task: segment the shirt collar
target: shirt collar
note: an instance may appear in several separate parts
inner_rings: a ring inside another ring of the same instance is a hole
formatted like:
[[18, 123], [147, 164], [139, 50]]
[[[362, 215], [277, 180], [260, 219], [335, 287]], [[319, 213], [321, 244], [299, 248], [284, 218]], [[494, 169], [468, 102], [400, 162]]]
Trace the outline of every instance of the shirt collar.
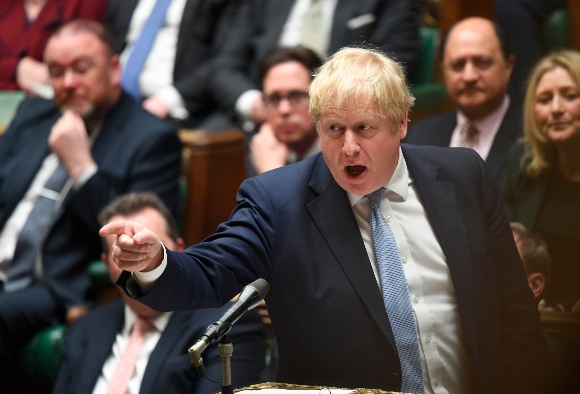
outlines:
[[[506, 113], [510, 103], [509, 95], [506, 94], [500, 106], [488, 115], [482, 118], [472, 122], [473, 126], [477, 129], [480, 134], [491, 134], [495, 135], [500, 126], [505, 114]], [[467, 117], [459, 110], [457, 112], [457, 126], [461, 129], [467, 121]]]
[[[125, 318], [123, 328], [123, 333], [129, 335], [132, 328], [134, 324], [138, 317], [136, 313], [125, 303], [124, 310], [125, 314]], [[169, 321], [173, 313], [174, 312], [165, 312], [160, 315], [151, 321], [153, 325], [159, 332], [163, 332]]]
[[[408, 191], [409, 181], [409, 175], [405, 159], [402, 152], [402, 150], [399, 146], [399, 151], [397, 164], [393, 174], [387, 183], [384, 187], [400, 196], [404, 200], [406, 200]], [[364, 196], [357, 195], [347, 191], [347, 195], [349, 199], [352, 208], [360, 199], [362, 199]]]

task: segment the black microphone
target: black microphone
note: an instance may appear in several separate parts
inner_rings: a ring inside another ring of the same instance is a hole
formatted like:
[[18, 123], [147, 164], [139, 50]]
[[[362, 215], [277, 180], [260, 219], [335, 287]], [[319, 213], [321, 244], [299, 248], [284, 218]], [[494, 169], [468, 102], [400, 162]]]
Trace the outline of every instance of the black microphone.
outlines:
[[260, 278], [244, 287], [239, 297], [220, 319], [209, 326], [204, 335], [192, 346], [187, 350], [193, 363], [200, 375], [204, 376], [203, 369], [203, 362], [201, 355], [205, 348], [214, 342], [219, 340], [230, 331], [234, 323], [247, 311], [259, 305], [269, 290], [269, 285], [266, 280]]

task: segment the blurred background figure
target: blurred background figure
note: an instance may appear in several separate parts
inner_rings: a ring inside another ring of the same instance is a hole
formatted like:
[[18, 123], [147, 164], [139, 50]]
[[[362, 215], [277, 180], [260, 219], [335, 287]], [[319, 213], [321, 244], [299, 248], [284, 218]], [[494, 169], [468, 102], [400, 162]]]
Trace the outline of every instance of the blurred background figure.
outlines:
[[261, 94], [258, 64], [267, 52], [278, 46], [291, 46], [302, 45], [312, 49], [323, 58], [346, 46], [365, 44], [374, 45], [404, 65], [409, 75], [416, 69], [419, 52], [419, 15], [416, 0], [368, 0], [348, 1], [326, 0], [248, 0], [240, 9], [229, 29], [226, 42], [217, 59], [215, 72], [212, 81], [212, 94], [221, 107], [221, 113], [216, 113], [207, 127], [212, 129], [234, 121], [246, 131], [253, 131], [255, 126], [265, 121], [265, 109]]
[[106, 0], [1, 0], [0, 5], [0, 90], [25, 90], [29, 95], [51, 98], [52, 96], [47, 66], [43, 61], [43, 54], [46, 41], [51, 32], [64, 23], [75, 18], [89, 19], [101, 22], [105, 12]]
[[526, 228], [542, 237], [546, 242], [552, 261], [551, 285], [544, 294], [549, 305], [563, 304], [567, 311], [571, 306], [564, 303], [580, 289], [580, 205], [580, 53], [568, 50], [545, 56], [532, 70], [526, 95], [524, 110], [524, 124], [525, 138], [523, 142], [514, 146], [509, 155], [507, 176], [503, 192], [507, 212], [510, 220], [522, 223]]
[[521, 223], [514, 222], [510, 223], [515, 242], [521, 259], [524, 265], [529, 285], [537, 301], [540, 302], [542, 294], [547, 287], [549, 282], [551, 271], [551, 260], [545, 242], [539, 236], [529, 233]]
[[[107, 33], [100, 23], [86, 20], [73, 20], [60, 27], [47, 41], [44, 56], [54, 93], [54, 99], [28, 98], [21, 103], [14, 119], [0, 139], [0, 368], [13, 367], [16, 351], [38, 331], [63, 321], [66, 311], [73, 306], [88, 304], [90, 284], [87, 267], [91, 261], [98, 259], [102, 248], [97, 217], [101, 209], [117, 196], [132, 191], [148, 191], [158, 194], [173, 213], [178, 211], [178, 181], [181, 159], [181, 145], [174, 127], [146, 112], [121, 91], [119, 57], [113, 53]], [[7, 373], [3, 385], [13, 375]]]
[[221, 0], [108, 0], [107, 11], [104, 23], [114, 39], [114, 52], [121, 54], [121, 63], [123, 71], [122, 83], [125, 90], [148, 111], [160, 118], [171, 118], [177, 120], [182, 127], [192, 127], [216, 106], [209, 91], [209, 80], [212, 69], [212, 59], [223, 40], [223, 33], [219, 33], [218, 28], [226, 29], [232, 24], [228, 17], [232, 16], [240, 1]]
[[511, 146], [522, 133], [520, 105], [512, 100], [507, 93], [507, 88], [514, 65], [514, 58], [500, 28], [491, 21], [480, 17], [470, 17], [456, 23], [443, 38], [440, 48], [441, 67], [448, 96], [458, 109], [425, 118], [411, 124], [405, 142], [418, 145], [429, 145], [447, 147], [468, 147], [476, 150], [486, 162], [498, 184], [502, 183], [505, 173], [507, 154]]
[[512, 52], [517, 59], [509, 86], [510, 94], [516, 101], [521, 102], [525, 94], [527, 77], [532, 68], [542, 56], [545, 51], [542, 34], [546, 21], [552, 12], [557, 9], [567, 8], [569, 0], [495, 0], [496, 20], [505, 33], [508, 40], [512, 45]]
[[[173, 394], [186, 393], [205, 394], [221, 391], [222, 362], [216, 344], [208, 348], [203, 355], [204, 366], [208, 377], [219, 382], [215, 383], [199, 376], [190, 359], [187, 351], [205, 332], [208, 326], [219, 319], [232, 304], [227, 304], [220, 308], [170, 312], [158, 312], [127, 296], [121, 289], [117, 287], [122, 297], [93, 311], [73, 324], [67, 332], [63, 353], [63, 361], [53, 393], [156, 393]], [[156, 233], [168, 249], [179, 251], [183, 250], [184, 244], [178, 233], [176, 222], [167, 208], [158, 197], [150, 193], [131, 193], [118, 198], [102, 210], [98, 218], [102, 225], [118, 220], [130, 220], [143, 224]], [[235, 389], [260, 382], [259, 377], [265, 361], [265, 333], [262, 321], [256, 310], [251, 310], [242, 316], [228, 334], [234, 346], [231, 360], [232, 382]], [[119, 363], [124, 362], [123, 367], [128, 367], [125, 352], [141, 323], [147, 327], [134, 367], [128, 373], [125, 380], [121, 382], [118, 371]], [[112, 261], [112, 236], [104, 240], [104, 249], [101, 257], [109, 272], [111, 281], [115, 282], [121, 271]]]
[[258, 133], [253, 136], [249, 148], [252, 167], [247, 170], [251, 176], [298, 161], [310, 156], [320, 151], [320, 144], [315, 123], [308, 110], [309, 97], [308, 90], [314, 72], [321, 64], [321, 60], [317, 54], [309, 48], [299, 46], [290, 48], [279, 47], [270, 52], [261, 62], [259, 73], [262, 84], [263, 101], [265, 105], [266, 121], [261, 125]]

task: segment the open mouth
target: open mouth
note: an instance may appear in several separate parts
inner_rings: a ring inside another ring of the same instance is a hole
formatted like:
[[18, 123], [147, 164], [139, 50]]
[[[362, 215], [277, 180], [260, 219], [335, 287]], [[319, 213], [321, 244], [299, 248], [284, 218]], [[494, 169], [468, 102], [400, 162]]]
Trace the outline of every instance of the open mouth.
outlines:
[[352, 166], [346, 166], [346, 169], [349, 175], [355, 177], [359, 176], [360, 175], [366, 170], [366, 166], [359, 165], [356, 165]]

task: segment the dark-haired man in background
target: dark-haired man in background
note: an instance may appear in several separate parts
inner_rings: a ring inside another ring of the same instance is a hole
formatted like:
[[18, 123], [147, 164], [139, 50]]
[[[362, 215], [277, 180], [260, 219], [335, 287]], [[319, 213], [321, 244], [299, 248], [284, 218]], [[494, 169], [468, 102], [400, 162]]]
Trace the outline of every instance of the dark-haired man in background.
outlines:
[[262, 61], [260, 65], [260, 78], [262, 82], [262, 91], [266, 114], [266, 121], [261, 125], [258, 133], [253, 136], [249, 146], [251, 160], [253, 167], [249, 172], [257, 174], [295, 162], [310, 156], [320, 151], [320, 144], [314, 121], [308, 110], [309, 95], [308, 90], [314, 72], [322, 63], [318, 55], [309, 48], [299, 46], [290, 48], [278, 48], [269, 53]]

